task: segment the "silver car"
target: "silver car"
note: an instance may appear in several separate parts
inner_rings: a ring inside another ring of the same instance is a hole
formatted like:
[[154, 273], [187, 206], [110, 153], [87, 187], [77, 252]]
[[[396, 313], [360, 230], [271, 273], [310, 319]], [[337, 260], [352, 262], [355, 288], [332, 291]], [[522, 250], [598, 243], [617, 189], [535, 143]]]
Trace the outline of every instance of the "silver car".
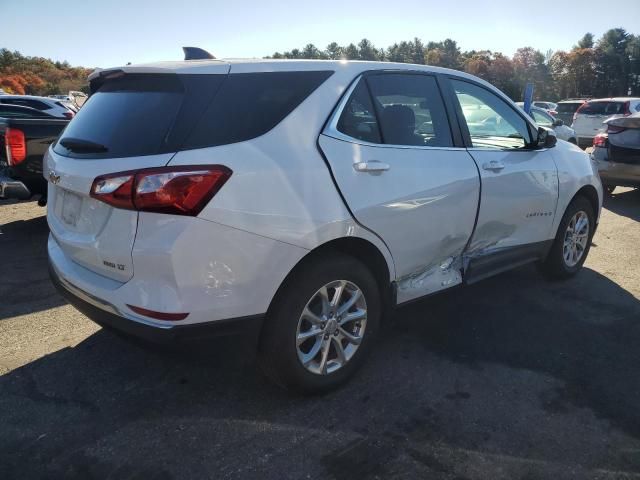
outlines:
[[591, 157], [597, 164], [602, 181], [608, 192], [612, 192], [616, 186], [623, 186], [640, 188], [640, 112], [629, 116], [609, 119], [605, 121], [606, 131], [594, 137], [594, 146]]

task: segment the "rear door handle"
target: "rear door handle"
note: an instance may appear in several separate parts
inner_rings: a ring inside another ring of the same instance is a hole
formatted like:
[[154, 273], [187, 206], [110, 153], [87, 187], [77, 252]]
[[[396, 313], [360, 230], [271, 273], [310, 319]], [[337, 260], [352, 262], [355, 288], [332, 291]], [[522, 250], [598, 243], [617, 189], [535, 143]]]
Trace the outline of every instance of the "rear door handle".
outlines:
[[367, 162], [358, 162], [353, 164], [354, 169], [358, 172], [381, 172], [386, 171], [390, 169], [390, 165], [386, 163], [375, 160], [371, 160]]
[[483, 164], [483, 169], [485, 170], [497, 172], [500, 171], [505, 168], [505, 166], [502, 162], [493, 160], [495, 161], [493, 161], [487, 162]]

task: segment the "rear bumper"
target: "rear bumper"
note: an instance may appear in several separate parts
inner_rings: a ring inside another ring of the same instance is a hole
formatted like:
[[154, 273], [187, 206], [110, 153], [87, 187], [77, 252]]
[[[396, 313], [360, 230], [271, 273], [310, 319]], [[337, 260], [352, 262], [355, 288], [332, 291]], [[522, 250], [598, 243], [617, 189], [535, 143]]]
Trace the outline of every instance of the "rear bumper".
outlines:
[[216, 337], [237, 335], [257, 337], [262, 326], [263, 315], [213, 321], [203, 323], [180, 325], [168, 325], [126, 316], [114, 306], [80, 289], [62, 277], [56, 270], [53, 264], [49, 261], [49, 272], [52, 282], [61, 295], [78, 310], [100, 326], [151, 342], [160, 344], [185, 343]]
[[28, 187], [22, 182], [0, 174], [0, 199], [9, 199], [26, 200], [31, 198], [32, 194]]
[[632, 164], [612, 162], [608, 160], [608, 156], [607, 149], [601, 148], [595, 148], [591, 158], [595, 160], [601, 180], [604, 185], [627, 187], [640, 187], [640, 164]]

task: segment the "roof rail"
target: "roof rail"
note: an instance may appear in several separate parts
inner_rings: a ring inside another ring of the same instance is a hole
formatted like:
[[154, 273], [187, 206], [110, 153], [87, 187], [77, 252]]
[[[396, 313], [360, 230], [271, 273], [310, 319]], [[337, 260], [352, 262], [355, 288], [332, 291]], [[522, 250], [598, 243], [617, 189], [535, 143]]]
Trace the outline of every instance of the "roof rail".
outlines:
[[182, 47], [185, 55], [184, 60], [197, 60], [212, 59], [217, 58], [205, 50], [197, 47]]

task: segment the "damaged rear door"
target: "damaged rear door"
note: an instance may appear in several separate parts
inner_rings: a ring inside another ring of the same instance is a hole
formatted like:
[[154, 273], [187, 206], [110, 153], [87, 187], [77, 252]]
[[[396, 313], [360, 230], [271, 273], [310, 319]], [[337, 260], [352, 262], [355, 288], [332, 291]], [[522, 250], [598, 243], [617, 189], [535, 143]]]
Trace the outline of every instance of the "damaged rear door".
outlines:
[[397, 275], [399, 303], [461, 283], [461, 256], [474, 228], [480, 192], [479, 174], [473, 159], [458, 141], [460, 132], [452, 130], [436, 78], [432, 75], [403, 71], [365, 74], [351, 86], [319, 140], [320, 146], [328, 161], [339, 188], [356, 219], [383, 239], [394, 258]]

